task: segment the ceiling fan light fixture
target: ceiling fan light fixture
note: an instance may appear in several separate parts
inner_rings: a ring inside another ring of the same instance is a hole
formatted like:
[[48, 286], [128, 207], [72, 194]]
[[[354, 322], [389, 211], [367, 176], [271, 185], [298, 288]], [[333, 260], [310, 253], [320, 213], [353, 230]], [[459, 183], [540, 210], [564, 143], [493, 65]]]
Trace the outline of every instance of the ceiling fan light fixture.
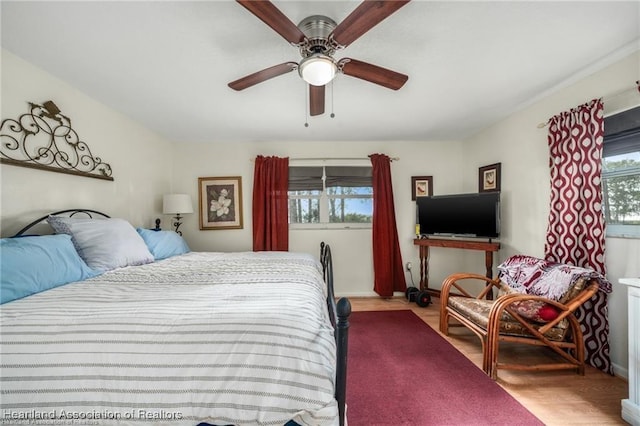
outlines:
[[332, 81], [336, 74], [338, 68], [333, 58], [323, 54], [317, 53], [304, 58], [300, 63], [298, 68], [301, 78], [311, 85], [318, 86], [323, 86]]

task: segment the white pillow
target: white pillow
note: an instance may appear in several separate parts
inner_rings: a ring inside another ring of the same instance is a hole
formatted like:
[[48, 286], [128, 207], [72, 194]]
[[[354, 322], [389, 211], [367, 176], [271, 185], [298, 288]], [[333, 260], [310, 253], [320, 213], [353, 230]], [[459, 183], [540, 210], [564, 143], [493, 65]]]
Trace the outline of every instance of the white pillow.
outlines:
[[153, 262], [154, 258], [148, 249], [144, 241], [136, 231], [134, 227], [125, 220], [116, 218], [104, 219], [74, 218], [55, 216], [49, 216], [47, 221], [57, 233], [63, 233], [71, 235], [75, 248], [91, 269], [103, 272], [121, 267], [145, 264]]

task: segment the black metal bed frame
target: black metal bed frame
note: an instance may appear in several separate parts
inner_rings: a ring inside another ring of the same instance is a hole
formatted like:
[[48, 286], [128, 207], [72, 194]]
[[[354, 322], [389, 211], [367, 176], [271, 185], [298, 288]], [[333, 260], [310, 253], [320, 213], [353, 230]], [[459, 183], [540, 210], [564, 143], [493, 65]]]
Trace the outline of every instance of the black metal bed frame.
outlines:
[[24, 227], [22, 229], [12, 236], [12, 238], [19, 237], [23, 235], [32, 228], [39, 224], [44, 222], [50, 216], [54, 215], [58, 215], [68, 213], [68, 216], [71, 217], [75, 215], [80, 213], [85, 214], [91, 218], [93, 214], [101, 215], [105, 218], [111, 218], [108, 215], [99, 211], [88, 209], [68, 209], [50, 213], [35, 220], [30, 223]]
[[350, 301], [346, 298], [340, 298], [337, 303], [334, 292], [333, 275], [333, 266], [330, 246], [321, 241], [320, 248], [320, 259], [323, 269], [323, 275], [328, 291], [327, 301], [331, 322], [333, 326], [337, 349], [336, 370], [336, 380], [335, 397], [338, 403], [340, 426], [345, 426], [346, 388], [347, 364], [348, 347], [349, 317], [351, 313], [351, 306]]
[[[346, 298], [340, 298], [336, 303], [333, 278], [333, 266], [330, 246], [321, 241], [320, 248], [320, 261], [322, 265], [324, 279], [327, 286], [327, 305], [331, 323], [333, 327], [337, 350], [336, 363], [336, 380], [335, 395], [338, 405], [340, 426], [345, 426], [346, 388], [349, 322], [351, 311], [350, 301]], [[13, 237], [19, 237], [25, 235], [30, 229], [43, 222], [51, 215], [57, 215], [66, 214], [71, 217], [77, 214], [84, 214], [90, 217], [94, 214], [107, 218], [111, 216], [99, 211], [88, 209], [66, 209], [47, 214], [33, 221], [16, 233]], [[159, 219], [156, 219], [156, 230], [160, 230]]]

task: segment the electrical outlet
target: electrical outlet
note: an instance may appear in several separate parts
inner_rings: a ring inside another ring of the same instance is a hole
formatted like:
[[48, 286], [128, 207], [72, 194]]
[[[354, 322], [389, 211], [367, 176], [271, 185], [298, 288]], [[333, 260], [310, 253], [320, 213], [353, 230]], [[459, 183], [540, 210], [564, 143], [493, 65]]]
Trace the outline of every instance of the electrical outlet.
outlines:
[[407, 271], [411, 271], [412, 267], [412, 266], [411, 262], [407, 262], [406, 265], [406, 269]]

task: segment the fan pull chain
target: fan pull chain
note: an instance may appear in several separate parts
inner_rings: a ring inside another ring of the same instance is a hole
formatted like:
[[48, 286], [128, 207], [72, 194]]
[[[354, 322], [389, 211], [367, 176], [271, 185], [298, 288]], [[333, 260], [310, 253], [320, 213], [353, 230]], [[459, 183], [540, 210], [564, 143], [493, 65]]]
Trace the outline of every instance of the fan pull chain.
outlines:
[[309, 98], [308, 100], [308, 87], [305, 83], [304, 88], [305, 86], [305, 109], [304, 107], [305, 113], [305, 121], [304, 125], [305, 127], [309, 127], [308, 118]]
[[333, 118], [335, 117], [334, 110], [334, 80], [332, 80], [330, 84], [331, 86], [331, 112], [330, 117]]

